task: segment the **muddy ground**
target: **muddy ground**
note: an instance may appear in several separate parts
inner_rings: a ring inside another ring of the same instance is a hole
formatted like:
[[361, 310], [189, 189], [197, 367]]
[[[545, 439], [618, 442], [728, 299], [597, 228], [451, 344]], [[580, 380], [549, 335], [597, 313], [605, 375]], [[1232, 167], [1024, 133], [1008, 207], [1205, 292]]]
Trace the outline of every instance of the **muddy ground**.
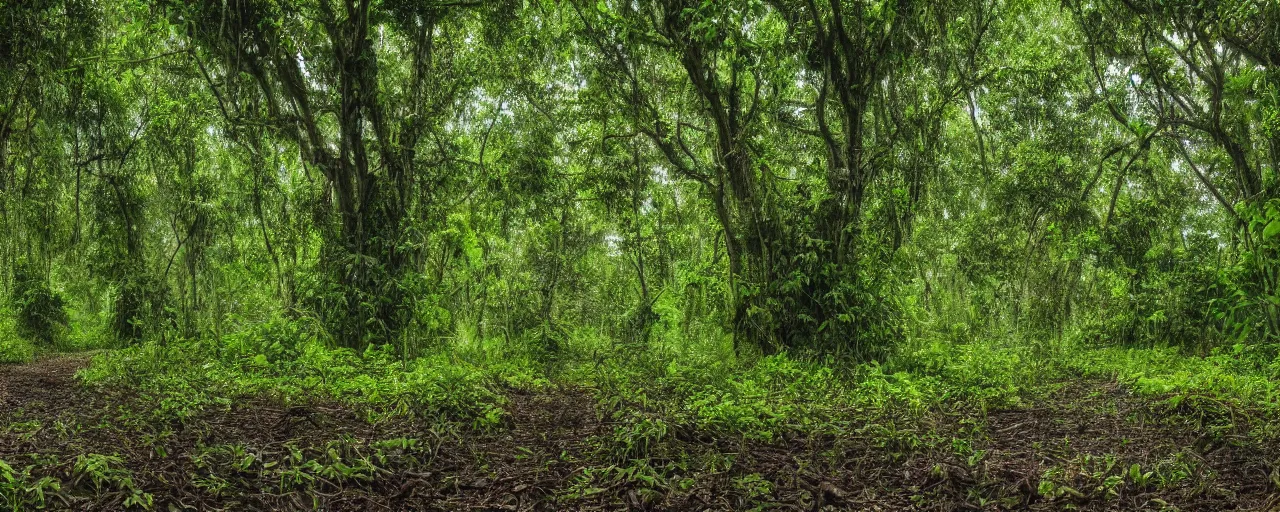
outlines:
[[265, 398], [246, 400], [181, 421], [155, 422], [145, 413], [152, 406], [123, 391], [82, 386], [73, 375], [89, 361], [84, 356], [62, 356], [18, 366], [0, 366], [0, 459], [13, 467], [28, 509], [36, 498], [31, 484], [46, 476], [43, 501], [49, 510], [456, 510], [1181, 510], [1185, 511], [1280, 510], [1280, 449], [1247, 436], [1242, 421], [1176, 411], [1136, 398], [1112, 382], [1068, 382], [1016, 409], [929, 419], [907, 438], [934, 441], [907, 447], [871, 433], [824, 438], [789, 436], [770, 442], [715, 438], [696, 430], [676, 428], [642, 450], [620, 445], [613, 411], [601, 409], [589, 390], [566, 387], [535, 393], [511, 391], [503, 426], [489, 431], [441, 427], [439, 423], [408, 419], [370, 423], [357, 412], [329, 402], [287, 406]]

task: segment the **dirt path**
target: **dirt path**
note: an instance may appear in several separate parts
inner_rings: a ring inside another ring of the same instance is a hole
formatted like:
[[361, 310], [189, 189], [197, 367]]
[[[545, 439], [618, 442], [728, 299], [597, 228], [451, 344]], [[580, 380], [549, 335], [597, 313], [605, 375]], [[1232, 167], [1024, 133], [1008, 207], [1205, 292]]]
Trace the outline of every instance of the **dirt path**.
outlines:
[[64, 399], [71, 398], [67, 391], [74, 389], [77, 385], [74, 379], [75, 372], [89, 364], [90, 356], [84, 355], [68, 355], [45, 358], [27, 365], [0, 365], [0, 413], [23, 407], [30, 403], [44, 403], [52, 406], [61, 405]]
[[1280, 510], [1280, 485], [1273, 483], [1280, 452], [1245, 443], [1235, 431], [1206, 436], [1204, 426], [1175, 423], [1153, 414], [1150, 405], [1107, 382], [1073, 383], [1022, 408], [966, 418], [939, 418], [919, 438], [939, 435], [942, 441], [904, 451], [855, 434], [825, 439], [793, 437], [770, 444], [712, 437], [679, 427], [644, 449], [641, 462], [588, 391], [574, 388], [510, 394], [503, 427], [487, 432], [442, 428], [438, 424], [407, 419], [369, 425], [358, 412], [325, 402], [287, 406], [264, 399], [247, 400], [182, 421], [157, 422], [147, 418], [148, 405], [127, 394], [83, 387], [73, 377], [88, 361], [86, 356], [66, 356], [20, 366], [0, 366], [0, 455], [27, 484], [47, 475], [61, 482], [59, 490], [48, 489], [44, 504], [52, 510], [118, 510], [149, 501], [154, 510], [930, 510]]

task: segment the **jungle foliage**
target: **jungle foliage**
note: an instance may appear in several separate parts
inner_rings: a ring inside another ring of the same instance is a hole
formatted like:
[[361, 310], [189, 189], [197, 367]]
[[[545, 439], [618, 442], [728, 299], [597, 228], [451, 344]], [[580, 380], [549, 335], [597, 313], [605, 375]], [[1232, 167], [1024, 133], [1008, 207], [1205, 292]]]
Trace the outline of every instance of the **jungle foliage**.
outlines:
[[6, 343], [51, 348], [196, 343], [223, 350], [255, 335], [254, 356], [297, 358], [307, 340], [333, 349], [388, 350], [405, 360], [476, 346], [551, 363], [574, 351], [680, 354], [696, 351], [726, 359], [790, 351], [872, 362], [934, 342], [962, 344], [978, 338], [1030, 340], [1046, 351], [1063, 338], [1106, 346], [1169, 347], [1201, 355], [1230, 351], [1269, 365], [1280, 335], [1280, 6], [1269, 1], [805, 0], [480, 1], [322, 0], [293, 1], [38, 0], [0, 4], [0, 224], [0, 290], [7, 299]]
[[670, 510], [981, 509], [1190, 510], [1271, 509], [1280, 494], [1280, 6], [1270, 0], [0, 0], [0, 460], [0, 509], [340, 509], [653, 509]]

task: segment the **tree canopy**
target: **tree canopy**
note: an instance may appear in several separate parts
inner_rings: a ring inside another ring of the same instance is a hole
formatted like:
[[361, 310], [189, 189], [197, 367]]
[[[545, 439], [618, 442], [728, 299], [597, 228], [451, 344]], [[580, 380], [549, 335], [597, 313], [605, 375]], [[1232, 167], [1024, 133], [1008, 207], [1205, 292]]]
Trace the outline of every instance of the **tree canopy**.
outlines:
[[0, 3], [0, 117], [0, 284], [24, 335], [50, 346], [92, 337], [110, 344], [219, 338], [276, 317], [305, 322], [331, 345], [359, 350], [387, 344], [406, 357], [447, 349], [446, 340], [496, 340], [553, 359], [576, 336], [608, 337], [633, 352], [706, 340], [746, 353], [811, 352], [876, 360], [916, 333], [1006, 333], [1042, 340], [1070, 335], [1120, 345], [1171, 345], [1202, 352], [1226, 345], [1272, 352], [1280, 337], [1280, 4], [1266, 0], [1064, 0], [564, 0], [33, 0]]

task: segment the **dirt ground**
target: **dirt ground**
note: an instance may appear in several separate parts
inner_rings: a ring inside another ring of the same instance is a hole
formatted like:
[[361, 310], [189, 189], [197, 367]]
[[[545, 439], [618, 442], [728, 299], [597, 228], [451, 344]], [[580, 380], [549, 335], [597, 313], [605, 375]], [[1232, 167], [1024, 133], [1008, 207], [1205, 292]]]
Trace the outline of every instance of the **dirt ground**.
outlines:
[[[29, 479], [50, 475], [62, 484], [45, 494], [48, 510], [122, 510], [131, 498], [148, 494], [153, 510], [643, 510], [1085, 510], [1280, 511], [1280, 449], [1250, 440], [1241, 427], [1213, 430], [1223, 419], [1166, 414], [1109, 382], [1072, 382], [1019, 408], [963, 417], [937, 417], [926, 425], [939, 442], [913, 447], [895, 446], [869, 434], [834, 438], [789, 437], [770, 442], [715, 438], [694, 430], [676, 428], [636, 462], [619, 450], [611, 411], [601, 410], [589, 391], [567, 387], [540, 393], [511, 392], [503, 426], [488, 432], [440, 428], [438, 424], [407, 419], [370, 424], [355, 411], [328, 402], [286, 406], [261, 397], [161, 425], [147, 420], [148, 405], [125, 391], [82, 387], [73, 375], [89, 361], [85, 356], [63, 356], [16, 366], [0, 366], [0, 458]], [[113, 456], [108, 477], [88, 469], [83, 457], [93, 454]]]

